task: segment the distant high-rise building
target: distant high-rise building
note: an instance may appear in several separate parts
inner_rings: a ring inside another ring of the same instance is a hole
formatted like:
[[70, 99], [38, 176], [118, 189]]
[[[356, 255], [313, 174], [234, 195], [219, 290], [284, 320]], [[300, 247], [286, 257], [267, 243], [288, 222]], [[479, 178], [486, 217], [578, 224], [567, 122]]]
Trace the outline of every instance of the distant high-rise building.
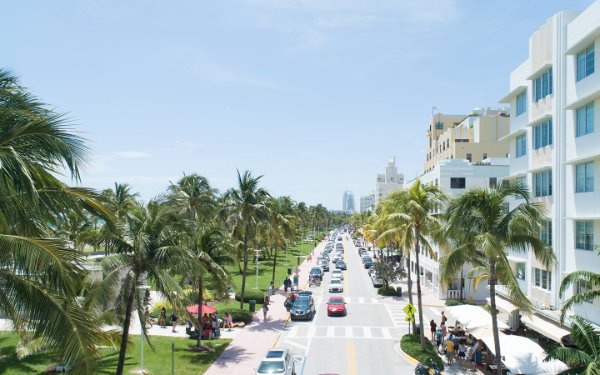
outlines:
[[395, 164], [395, 157], [394, 159], [389, 160], [385, 170], [385, 174], [378, 174], [377, 177], [374, 196], [375, 200], [375, 205], [380, 201], [386, 197], [391, 191], [403, 188], [404, 180], [404, 175], [398, 172], [397, 168]]
[[354, 196], [352, 192], [350, 191], [345, 191], [343, 195], [343, 211], [348, 212], [355, 212]]
[[370, 209], [374, 209], [375, 202], [375, 198], [374, 194], [370, 194], [370, 195], [360, 197], [360, 212], [362, 212], [366, 211]]

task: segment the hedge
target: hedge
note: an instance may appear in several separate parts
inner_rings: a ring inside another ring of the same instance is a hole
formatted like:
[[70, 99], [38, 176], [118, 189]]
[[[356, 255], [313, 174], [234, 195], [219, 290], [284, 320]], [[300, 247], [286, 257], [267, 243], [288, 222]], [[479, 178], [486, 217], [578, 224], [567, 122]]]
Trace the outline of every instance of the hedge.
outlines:
[[444, 364], [437, 351], [433, 346], [430, 341], [426, 338], [426, 349], [423, 353], [421, 350], [420, 339], [419, 335], [408, 334], [401, 337], [400, 344], [401, 349], [408, 355], [414, 358], [420, 362], [428, 365], [430, 360], [433, 360], [439, 370], [444, 370]]
[[[250, 300], [254, 300], [258, 303], [262, 304], [266, 295], [266, 293], [260, 290], [252, 289], [245, 291], [244, 300], [245, 303], [249, 303]], [[241, 299], [241, 295], [237, 293], [236, 292], [235, 299], [238, 303]]]
[[450, 300], [446, 300], [445, 305], [448, 306], [468, 305], [476, 305], [472, 302], [470, 301], [466, 301], [462, 302], [457, 300], [448, 299]]
[[244, 322], [245, 324], [249, 324], [252, 320], [254, 314], [246, 310], [242, 310], [237, 308], [226, 308], [219, 311], [218, 312], [219, 316], [222, 317], [224, 316], [226, 312], [230, 313], [234, 322]]
[[378, 288], [377, 294], [384, 296], [396, 296], [397, 294], [397, 293], [396, 289], [392, 286], [388, 286], [387, 288], [383, 287]]

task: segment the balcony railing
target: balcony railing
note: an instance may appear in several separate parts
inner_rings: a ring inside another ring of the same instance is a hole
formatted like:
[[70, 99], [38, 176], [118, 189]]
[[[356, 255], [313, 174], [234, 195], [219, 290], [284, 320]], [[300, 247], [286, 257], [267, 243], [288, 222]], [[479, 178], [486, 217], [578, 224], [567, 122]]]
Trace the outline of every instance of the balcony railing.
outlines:
[[458, 300], [460, 297], [460, 290], [448, 289], [450, 290], [446, 290], [446, 299]]

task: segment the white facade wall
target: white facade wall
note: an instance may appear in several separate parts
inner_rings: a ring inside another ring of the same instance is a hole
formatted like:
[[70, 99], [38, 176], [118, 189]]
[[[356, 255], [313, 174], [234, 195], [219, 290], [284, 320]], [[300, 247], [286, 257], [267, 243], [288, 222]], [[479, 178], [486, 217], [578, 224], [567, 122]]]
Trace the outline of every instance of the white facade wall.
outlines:
[[388, 163], [386, 167], [385, 174], [378, 174], [375, 187], [375, 205], [385, 198], [389, 193], [395, 190], [403, 188], [404, 182], [404, 175], [398, 172], [397, 168], [395, 164], [395, 159], [391, 159]]
[[369, 209], [373, 209], [375, 204], [375, 195], [371, 194], [367, 196], [361, 196], [360, 199], [360, 212], [363, 212]]
[[[571, 290], [561, 299], [558, 292], [560, 284], [565, 275], [576, 270], [600, 271], [600, 257], [593, 251], [577, 249], [575, 228], [578, 221], [589, 221], [593, 223], [593, 243], [598, 246], [600, 235], [600, 1], [596, 1], [582, 13], [570, 12], [558, 12], [539, 28], [530, 38], [528, 59], [513, 71], [510, 78], [510, 92], [503, 101], [511, 104], [511, 117], [510, 178], [524, 178], [535, 196], [534, 175], [541, 171], [552, 170], [552, 195], [533, 198], [545, 206], [546, 216], [552, 223], [552, 244], [557, 260], [557, 265], [548, 271], [552, 272], [551, 287], [543, 288], [535, 285], [534, 268], [543, 268], [531, 254], [510, 253], [510, 258], [515, 270], [525, 263], [525, 278], [519, 282], [522, 289], [535, 304], [538, 313], [554, 319], [566, 298], [571, 297], [575, 291]], [[594, 102], [594, 129], [592, 133], [576, 137], [576, 109]], [[593, 192], [576, 192], [576, 164], [593, 161]], [[590, 46], [594, 46], [594, 73], [580, 80], [576, 79], [576, 55]], [[533, 146], [534, 127], [547, 119], [552, 119], [553, 141], [551, 145], [535, 150]], [[535, 79], [550, 67], [552, 68], [552, 94], [536, 102], [534, 95]], [[571, 312], [585, 317], [600, 326], [600, 300], [577, 307]], [[523, 133], [527, 135], [527, 154], [516, 158], [516, 138]], [[517, 117], [517, 96], [523, 92], [527, 92], [527, 111]], [[516, 201], [511, 203], [513, 207], [520, 202]]]

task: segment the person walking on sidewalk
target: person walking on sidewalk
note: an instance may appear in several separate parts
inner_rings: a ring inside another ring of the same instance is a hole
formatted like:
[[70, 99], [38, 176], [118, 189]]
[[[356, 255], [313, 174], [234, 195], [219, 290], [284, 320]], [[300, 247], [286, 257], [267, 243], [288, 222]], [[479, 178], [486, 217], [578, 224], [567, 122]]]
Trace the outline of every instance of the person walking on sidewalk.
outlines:
[[177, 320], [178, 319], [177, 315], [176, 315], [174, 310], [173, 309], [171, 316], [170, 315], [170, 319], [172, 326], [172, 332], [174, 333], [176, 332]]
[[268, 291], [269, 301], [270, 299], [270, 297], [274, 295], [274, 281], [271, 281], [269, 286]]
[[267, 304], [264, 304], [262, 307], [264, 321], [268, 320], [267, 319], [267, 314], [269, 309], [268, 308]]
[[433, 319], [430, 322], [431, 339], [433, 343], [435, 340], [435, 334], [437, 329], [437, 325]]
[[284, 291], [287, 292], [289, 287], [291, 286], [291, 279], [290, 281], [289, 277], [286, 277], [283, 284], [284, 284]]
[[166, 328], [166, 308], [164, 307], [162, 307], [159, 320], [159, 324], [161, 328]]
[[442, 339], [443, 341], [446, 337], [447, 333], [447, 328], [444, 321], [443, 323], [442, 321], [440, 328], [441, 328], [442, 335]]

